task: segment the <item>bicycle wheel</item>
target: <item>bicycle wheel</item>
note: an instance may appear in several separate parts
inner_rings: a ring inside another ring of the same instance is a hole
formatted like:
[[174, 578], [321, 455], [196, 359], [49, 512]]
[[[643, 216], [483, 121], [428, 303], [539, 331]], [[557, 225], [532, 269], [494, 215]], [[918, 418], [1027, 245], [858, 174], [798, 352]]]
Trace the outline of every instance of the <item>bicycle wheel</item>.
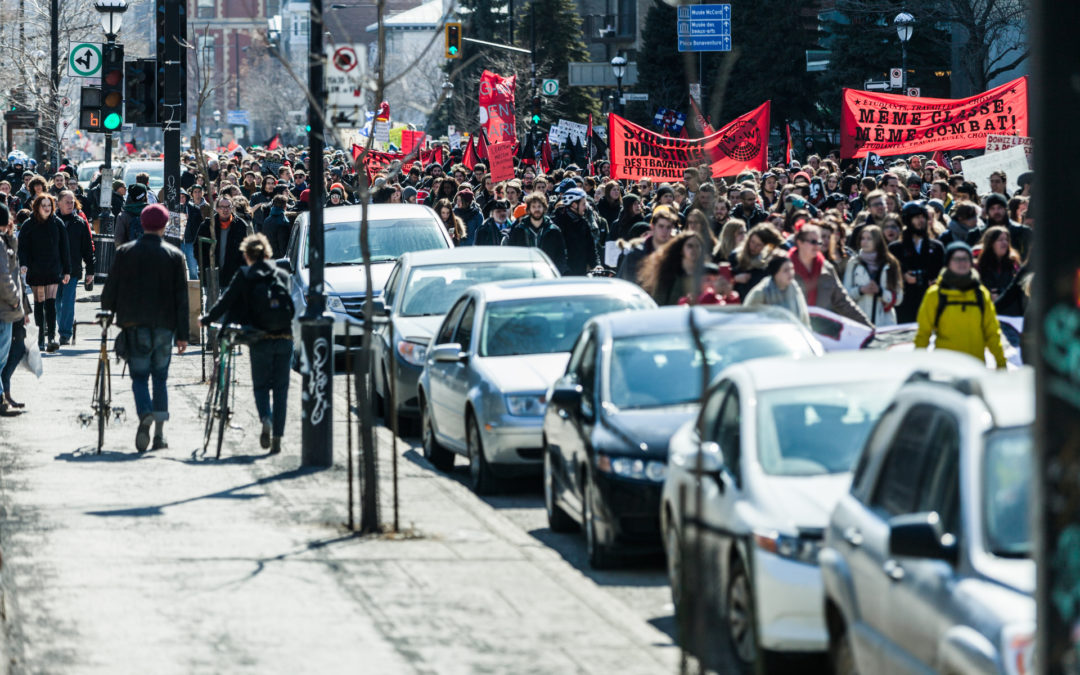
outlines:
[[204, 429], [203, 454], [207, 452], [209, 444], [213, 431], [215, 414], [217, 411], [217, 405], [220, 391], [218, 386], [219, 378], [220, 363], [215, 363], [213, 373], [209, 384], [209, 388], [202, 411], [205, 418]]
[[222, 357], [224, 365], [221, 382], [222, 389], [220, 399], [216, 458], [220, 459], [221, 452], [225, 430], [228, 426], [231, 415], [231, 411], [229, 403], [229, 398], [231, 386], [232, 366], [232, 353], [231, 348], [227, 351], [222, 351]]
[[94, 407], [97, 418], [98, 424], [97, 454], [101, 454], [103, 447], [105, 432], [105, 428], [108, 415], [108, 403], [105, 399], [106, 391], [106, 374], [105, 365], [100, 359], [98, 365], [94, 396], [95, 402]]

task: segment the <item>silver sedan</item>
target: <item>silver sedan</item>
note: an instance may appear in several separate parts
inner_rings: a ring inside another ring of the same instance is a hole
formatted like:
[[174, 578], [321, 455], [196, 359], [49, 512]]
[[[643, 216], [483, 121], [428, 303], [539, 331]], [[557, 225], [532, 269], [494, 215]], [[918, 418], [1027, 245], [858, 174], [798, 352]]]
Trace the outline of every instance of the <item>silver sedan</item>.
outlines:
[[479, 493], [492, 492], [500, 475], [539, 472], [542, 465], [542, 425], [548, 388], [564, 371], [572, 347], [588, 318], [611, 312], [655, 307], [653, 300], [636, 285], [613, 279], [569, 279], [494, 282], [471, 287], [452, 307], [432, 340], [419, 384], [419, 405], [421, 410], [424, 454], [441, 471], [451, 470], [456, 453], [469, 457], [472, 488]]

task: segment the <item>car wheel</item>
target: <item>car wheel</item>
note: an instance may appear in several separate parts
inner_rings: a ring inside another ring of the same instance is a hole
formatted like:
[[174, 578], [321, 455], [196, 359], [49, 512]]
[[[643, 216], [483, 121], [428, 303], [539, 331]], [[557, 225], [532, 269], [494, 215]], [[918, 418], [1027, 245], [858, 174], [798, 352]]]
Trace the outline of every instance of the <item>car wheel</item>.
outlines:
[[726, 614], [730, 644], [734, 655], [740, 663], [743, 672], [752, 672], [758, 655], [756, 632], [756, 621], [753, 611], [753, 600], [751, 582], [743, 563], [740, 558], [733, 565], [729, 579], [727, 593]]
[[833, 668], [834, 675], [857, 675], [857, 671], [849, 633], [846, 629], [841, 633], [830, 641], [829, 657]]
[[478, 424], [475, 417], [471, 415], [468, 417], [467, 438], [468, 455], [470, 464], [471, 487], [477, 495], [487, 495], [493, 493], [495, 486], [495, 480], [491, 468], [484, 455]]
[[596, 530], [596, 520], [594, 502], [598, 498], [595, 487], [589, 478], [586, 482], [582, 503], [587, 552], [590, 565], [593, 569], [601, 570], [611, 568], [614, 562], [611, 547], [599, 542]]
[[424, 457], [437, 469], [443, 472], [449, 472], [453, 470], [455, 455], [437, 441], [432, 424], [430, 409], [425, 404], [422, 409], [422, 444]]
[[545, 505], [549, 527], [553, 532], [571, 532], [578, 529], [578, 524], [555, 502], [554, 481], [550, 452], [544, 447], [544, 463], [543, 476]]

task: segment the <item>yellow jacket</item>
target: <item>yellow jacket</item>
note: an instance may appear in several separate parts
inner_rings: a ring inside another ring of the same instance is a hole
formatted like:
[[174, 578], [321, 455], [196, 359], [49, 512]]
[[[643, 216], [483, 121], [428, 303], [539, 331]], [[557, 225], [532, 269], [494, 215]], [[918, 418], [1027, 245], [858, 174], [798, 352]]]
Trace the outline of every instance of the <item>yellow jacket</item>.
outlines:
[[[990, 349], [1000, 370], [1007, 366], [1002, 343], [1002, 336], [993, 301], [988, 290], [980, 284], [971, 290], [940, 288], [940, 280], [928, 289], [921, 303], [917, 317], [918, 327], [915, 339], [916, 349], [927, 349], [932, 334], [936, 333], [935, 348], [948, 349], [969, 354], [981, 361], [985, 360], [985, 349]], [[947, 297], [947, 303], [937, 323], [936, 330], [934, 325], [941, 296]], [[976, 292], [983, 294], [983, 309], [981, 316], [977, 303]]]

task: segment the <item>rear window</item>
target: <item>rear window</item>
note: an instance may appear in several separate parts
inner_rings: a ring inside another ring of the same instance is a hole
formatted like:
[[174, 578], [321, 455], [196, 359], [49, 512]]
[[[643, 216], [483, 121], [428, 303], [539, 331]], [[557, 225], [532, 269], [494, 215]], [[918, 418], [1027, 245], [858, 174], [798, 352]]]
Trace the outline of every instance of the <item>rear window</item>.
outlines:
[[407, 281], [400, 315], [405, 317], [442, 315], [447, 312], [455, 300], [471, 286], [482, 283], [520, 279], [546, 279], [555, 277], [550, 265], [538, 262], [487, 262], [489, 263], [457, 264], [419, 267], [412, 270]]
[[484, 317], [479, 348], [479, 356], [498, 356], [570, 352], [585, 323], [593, 316], [628, 309], [641, 309], [653, 306], [650, 300], [643, 296], [616, 297], [610, 296], [582, 296], [570, 298], [546, 298], [497, 302], [488, 305]]
[[[431, 218], [398, 219], [374, 220], [369, 222], [369, 240], [371, 263], [394, 261], [406, 252], [450, 248], [439, 230], [439, 224]], [[332, 266], [361, 265], [363, 261], [360, 239], [360, 222], [345, 222], [328, 224], [324, 227], [325, 249], [325, 265]], [[309, 265], [309, 242], [305, 241], [304, 264]]]

